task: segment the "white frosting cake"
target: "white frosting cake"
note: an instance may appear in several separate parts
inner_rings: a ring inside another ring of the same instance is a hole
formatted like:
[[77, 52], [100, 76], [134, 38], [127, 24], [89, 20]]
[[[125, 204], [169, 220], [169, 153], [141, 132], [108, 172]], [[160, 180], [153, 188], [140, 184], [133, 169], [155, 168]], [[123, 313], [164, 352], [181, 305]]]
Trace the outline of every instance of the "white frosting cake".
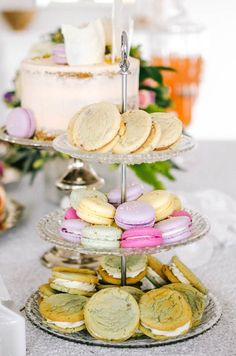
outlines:
[[[20, 75], [21, 79], [21, 106], [32, 110], [35, 116], [37, 123], [37, 129], [58, 130], [66, 130], [69, 122], [73, 115], [86, 105], [98, 102], [105, 101], [120, 105], [121, 103], [121, 76], [119, 73], [119, 63], [111, 64], [106, 63], [93, 65], [82, 65], [74, 66], [55, 64], [50, 57], [46, 59], [28, 59], [23, 61], [21, 65]], [[130, 74], [128, 78], [128, 103], [129, 109], [138, 108], [139, 71], [139, 60], [130, 57]]]

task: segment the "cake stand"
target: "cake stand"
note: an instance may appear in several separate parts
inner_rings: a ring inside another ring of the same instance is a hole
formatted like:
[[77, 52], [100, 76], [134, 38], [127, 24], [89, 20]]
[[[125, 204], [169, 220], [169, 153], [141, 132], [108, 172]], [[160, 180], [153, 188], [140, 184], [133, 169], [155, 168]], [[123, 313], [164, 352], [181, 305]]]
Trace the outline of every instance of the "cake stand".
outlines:
[[[86, 187], [95, 188], [100, 188], [104, 183], [104, 179], [98, 176], [94, 170], [89, 164], [82, 161], [78, 159], [74, 158], [72, 162], [69, 163], [66, 171], [60, 179], [56, 183], [56, 187], [61, 190], [67, 192], [78, 189]], [[66, 251], [60, 248], [54, 246], [41, 257], [41, 261], [46, 267], [50, 268], [55, 265], [78, 265], [81, 261], [80, 256], [72, 254], [72, 252]], [[6, 127], [4, 125], [0, 130], [0, 140], [7, 143], [16, 144], [25, 147], [39, 150], [43, 150], [51, 152], [55, 151], [52, 144], [52, 141], [46, 141], [34, 139], [23, 138], [19, 138], [8, 135], [6, 131]]]
[[[38, 303], [39, 296], [37, 292], [30, 297], [26, 303], [26, 315], [31, 321], [35, 325], [41, 329], [53, 335], [72, 341], [89, 345], [111, 347], [124, 347], [128, 348], [160, 346], [180, 341], [199, 335], [212, 327], [220, 319], [221, 313], [221, 308], [215, 296], [209, 293], [207, 297], [207, 304], [201, 324], [197, 327], [190, 330], [188, 334], [179, 336], [173, 339], [161, 341], [153, 340], [145, 336], [130, 339], [124, 342], [115, 343], [97, 340], [93, 339], [86, 331], [68, 334], [50, 329], [45, 323], [39, 312]], [[110, 250], [104, 249], [91, 249], [85, 248], [78, 243], [72, 243], [62, 240], [58, 235], [59, 226], [63, 218], [63, 211], [59, 210], [47, 215], [39, 221], [38, 228], [39, 235], [44, 239], [64, 248], [78, 253], [98, 255], [115, 255], [121, 257], [121, 285], [126, 285], [126, 256], [136, 254], [152, 254], [171, 249], [184, 244], [188, 244], [206, 235], [209, 230], [209, 223], [202, 215], [197, 212], [191, 211], [193, 222], [192, 236], [177, 243], [165, 244], [156, 247], [142, 248], [121, 248]], [[67, 140], [66, 135], [58, 136], [54, 141], [53, 146], [57, 151], [66, 153], [75, 158], [81, 159], [85, 159], [90, 162], [111, 163], [116, 163], [120, 164], [121, 176], [121, 202], [126, 202], [126, 168], [127, 164], [148, 163], [165, 160], [172, 158], [192, 148], [195, 145], [192, 139], [183, 135], [179, 143], [173, 148], [163, 151], [140, 154], [120, 155], [116, 155], [111, 153], [103, 154], [94, 154], [82, 152], [70, 145]], [[127, 36], [125, 32], [122, 33], [122, 59], [121, 64], [122, 86], [122, 112], [125, 112], [127, 107], [127, 78], [129, 66], [127, 57], [128, 49]]]

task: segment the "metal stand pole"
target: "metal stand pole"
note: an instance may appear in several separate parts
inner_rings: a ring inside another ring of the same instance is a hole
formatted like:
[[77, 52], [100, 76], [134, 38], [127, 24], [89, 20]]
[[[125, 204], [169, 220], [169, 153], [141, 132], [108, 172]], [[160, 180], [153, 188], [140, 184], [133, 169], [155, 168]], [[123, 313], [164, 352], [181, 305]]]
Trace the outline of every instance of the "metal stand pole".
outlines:
[[[129, 71], [129, 66], [130, 64], [128, 60], [128, 39], [127, 34], [124, 30], [122, 33], [121, 40], [121, 56], [120, 69], [120, 73], [122, 77], [122, 113], [126, 112], [127, 110], [127, 77], [130, 72]], [[121, 164], [121, 203], [124, 203], [126, 200], [126, 164]], [[122, 286], [126, 285], [126, 258], [125, 256], [121, 256], [121, 282]]]

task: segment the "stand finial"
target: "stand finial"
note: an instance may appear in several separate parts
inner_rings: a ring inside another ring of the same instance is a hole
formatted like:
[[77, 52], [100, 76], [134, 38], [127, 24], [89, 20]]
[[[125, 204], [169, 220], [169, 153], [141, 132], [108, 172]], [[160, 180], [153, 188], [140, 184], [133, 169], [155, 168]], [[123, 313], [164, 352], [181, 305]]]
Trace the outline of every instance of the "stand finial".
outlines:
[[120, 74], [129, 74], [129, 68], [130, 64], [128, 60], [128, 54], [129, 50], [128, 37], [126, 31], [123, 31], [121, 37], [121, 56], [120, 69]]

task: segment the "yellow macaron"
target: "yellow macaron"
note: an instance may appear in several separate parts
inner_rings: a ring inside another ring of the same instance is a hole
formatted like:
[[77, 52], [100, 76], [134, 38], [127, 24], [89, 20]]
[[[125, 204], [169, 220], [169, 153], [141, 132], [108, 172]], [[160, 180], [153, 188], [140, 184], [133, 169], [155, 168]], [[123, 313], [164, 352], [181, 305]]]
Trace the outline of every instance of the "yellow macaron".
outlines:
[[162, 190], [156, 190], [146, 193], [144, 193], [138, 200], [149, 204], [154, 208], [155, 212], [155, 219], [156, 221], [160, 221], [166, 218], [171, 215], [175, 208], [174, 196], [170, 193], [166, 191]]
[[114, 219], [115, 211], [116, 211], [114, 207], [110, 204], [97, 197], [88, 197], [82, 199], [79, 204], [77, 211], [78, 214], [83, 220], [92, 224], [103, 225], [110, 225], [113, 223]]

